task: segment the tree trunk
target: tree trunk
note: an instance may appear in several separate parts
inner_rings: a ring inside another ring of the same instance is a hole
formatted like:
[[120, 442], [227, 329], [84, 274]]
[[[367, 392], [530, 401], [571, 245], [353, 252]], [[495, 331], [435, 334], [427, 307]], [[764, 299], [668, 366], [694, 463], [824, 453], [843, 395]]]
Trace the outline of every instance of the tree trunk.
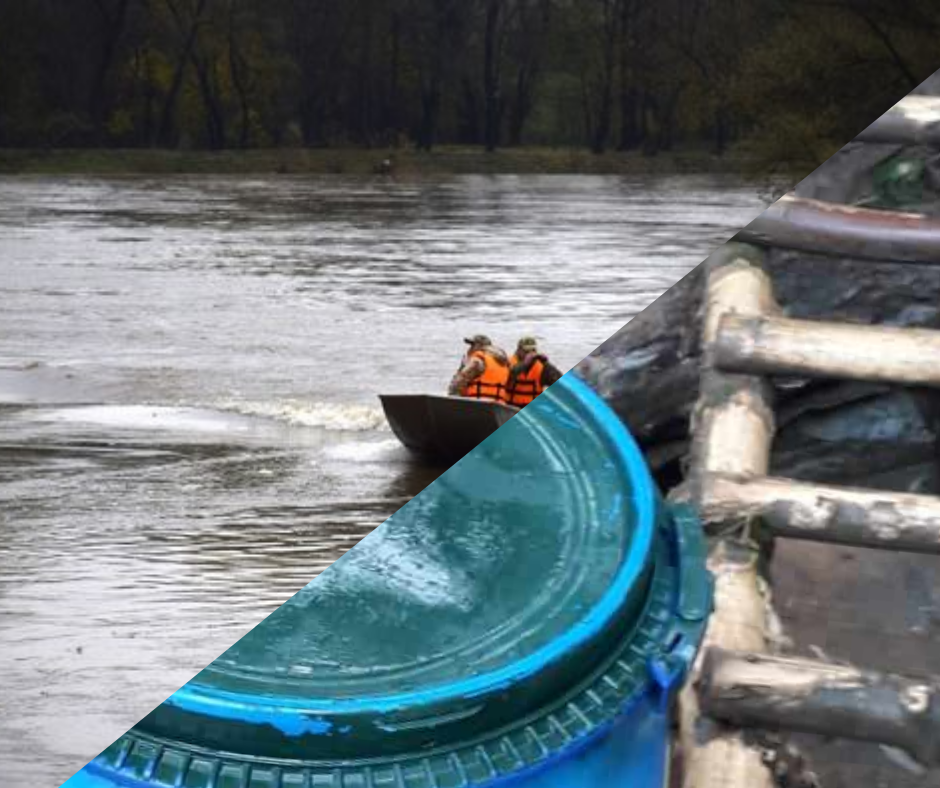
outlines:
[[522, 143], [525, 124], [528, 120], [534, 105], [535, 89], [540, 76], [544, 42], [550, 23], [550, 0], [535, 0], [532, 5], [520, 0], [517, 6], [514, 24], [517, 56], [512, 102], [509, 106], [508, 133], [508, 141], [510, 145], [518, 146]]
[[475, 145], [481, 142], [479, 123], [480, 116], [477, 97], [473, 80], [465, 75], [461, 80], [461, 92], [460, 96], [461, 118], [460, 138], [463, 143]]
[[531, 79], [527, 67], [521, 66], [518, 71], [516, 81], [514, 98], [509, 118], [508, 141], [510, 145], [517, 146], [521, 144], [524, 125], [530, 113], [532, 104], [531, 91]]
[[230, 0], [229, 7], [228, 49], [229, 55], [229, 68], [233, 85], [239, 105], [239, 139], [238, 143], [240, 148], [247, 148], [250, 143], [250, 112], [248, 90], [245, 80], [245, 74], [248, 70], [245, 66], [244, 61], [239, 50], [236, 29], [236, 14], [237, 0]]
[[133, 55], [133, 67], [134, 85], [131, 103], [134, 116], [134, 145], [140, 147], [152, 144], [153, 122], [153, 90], [151, 69], [147, 52], [140, 47], [135, 47]]
[[638, 91], [635, 82], [634, 58], [636, 49], [632, 15], [634, 10], [634, 4], [628, 0], [621, 0], [621, 13], [618, 40], [619, 60], [619, 85], [620, 133], [618, 150], [623, 151], [635, 149], [643, 139], [639, 132], [638, 113], [639, 108]]
[[156, 119], [155, 106], [157, 97], [154, 82], [152, 63], [149, 51], [145, 50], [142, 56], [144, 60], [143, 71], [144, 91], [143, 102], [144, 128], [140, 142], [149, 147], [153, 146], [156, 141]]
[[449, 14], [454, 9], [448, 2], [437, 2], [434, 8], [434, 21], [431, 27], [431, 40], [424, 42], [429, 54], [424, 64], [420, 80], [421, 89], [420, 100], [421, 109], [416, 138], [416, 148], [430, 152], [436, 141], [442, 94], [442, 84], [444, 80], [445, 49], [454, 36], [450, 26]]
[[729, 138], [728, 119], [729, 114], [723, 100], [716, 109], [714, 118], [715, 130], [715, 149], [716, 155], [721, 156], [726, 152]]
[[423, 90], [421, 96], [421, 118], [417, 138], [417, 147], [427, 152], [431, 151], [435, 143], [437, 124], [440, 102], [440, 93], [438, 88], [434, 86]]
[[365, 15], [361, 39], [361, 57], [359, 65], [358, 94], [356, 117], [354, 125], [357, 130], [358, 142], [367, 145], [373, 145], [375, 133], [373, 47], [374, 17], [375, 9], [373, 4], [359, 1]]
[[[185, 76], [186, 69], [192, 56], [192, 52], [195, 45], [202, 14], [207, 0], [199, 0], [196, 8], [177, 61], [170, 87], [164, 100], [158, 134], [158, 143], [169, 147], [173, 146], [176, 116], [176, 107]], [[172, 0], [165, 0], [167, 6], [182, 32], [183, 26], [179, 12]]]
[[484, 144], [487, 152], [494, 152], [499, 142], [500, 112], [500, 81], [498, 35], [500, 0], [489, 0], [486, 7], [484, 45]]
[[613, 111], [613, 87], [616, 62], [616, 47], [618, 27], [618, 18], [616, 12], [617, 0], [603, 0], [603, 18], [602, 65], [596, 101], [595, 123], [591, 138], [591, 151], [598, 155], [605, 151], [609, 140]]
[[642, 135], [638, 121], [638, 109], [640, 105], [637, 89], [632, 86], [621, 88], [620, 103], [620, 113], [621, 117], [620, 138], [618, 149], [624, 151], [636, 149], [642, 141]]
[[649, 91], [643, 91], [641, 103], [641, 129], [643, 152], [645, 156], [654, 156], [658, 153], [661, 136], [659, 130], [660, 125], [659, 110], [659, 100]]
[[130, 0], [119, 0], [113, 18], [109, 15], [102, 2], [97, 5], [105, 20], [105, 34], [101, 58], [96, 68], [89, 104], [90, 113], [96, 140], [99, 145], [103, 143], [106, 129], [109, 105], [107, 91], [107, 82], [115, 57], [118, 43], [124, 31]]
[[679, 96], [681, 92], [681, 88], [676, 88], [669, 96], [666, 101], [659, 126], [659, 149], [667, 152], [672, 150], [675, 142], [675, 117]]
[[199, 53], [198, 48], [194, 46], [192, 52], [192, 58], [206, 115], [206, 128], [209, 147], [214, 150], [220, 150], [224, 148], [226, 143], [226, 126], [224, 112], [214, 87], [210, 65]]
[[401, 17], [399, 11], [393, 11], [391, 21], [390, 44], [389, 82], [387, 101], [383, 121], [386, 131], [391, 132], [392, 140], [396, 140], [401, 129], [399, 104], [401, 100], [399, 83], [401, 36]]
[[605, 151], [610, 131], [611, 117], [612, 91], [610, 81], [606, 80], [601, 89], [595, 123], [592, 133], [590, 149], [595, 154], [601, 154]]

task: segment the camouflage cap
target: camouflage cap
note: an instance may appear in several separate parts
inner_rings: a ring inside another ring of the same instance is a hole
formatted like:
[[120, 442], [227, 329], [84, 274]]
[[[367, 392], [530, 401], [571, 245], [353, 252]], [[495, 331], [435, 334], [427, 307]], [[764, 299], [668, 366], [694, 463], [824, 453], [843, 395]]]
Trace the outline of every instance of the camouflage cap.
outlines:
[[479, 347], [486, 347], [492, 345], [492, 341], [487, 335], [478, 334], [464, 339], [464, 342], [472, 347], [476, 346]]
[[532, 336], [523, 336], [518, 343], [518, 348], [524, 350], [537, 350], [538, 346], [538, 343], [536, 338]]

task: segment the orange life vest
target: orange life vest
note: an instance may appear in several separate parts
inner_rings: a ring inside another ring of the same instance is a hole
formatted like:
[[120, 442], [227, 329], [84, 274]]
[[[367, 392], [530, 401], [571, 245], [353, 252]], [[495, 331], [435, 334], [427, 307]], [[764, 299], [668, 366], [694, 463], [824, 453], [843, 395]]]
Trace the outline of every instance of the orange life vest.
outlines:
[[[514, 381], [509, 381], [508, 402], [517, 407], [523, 407], [531, 402], [542, 393], [543, 387], [541, 382], [544, 369], [543, 362], [536, 360], [528, 371], [516, 377]], [[513, 355], [510, 361], [510, 368], [523, 361], [518, 356]]]
[[499, 360], [492, 354], [481, 350], [471, 352], [469, 358], [479, 358], [483, 360], [485, 365], [484, 372], [464, 388], [461, 396], [495, 400], [504, 402], [508, 400], [507, 385], [509, 381], [509, 366]]

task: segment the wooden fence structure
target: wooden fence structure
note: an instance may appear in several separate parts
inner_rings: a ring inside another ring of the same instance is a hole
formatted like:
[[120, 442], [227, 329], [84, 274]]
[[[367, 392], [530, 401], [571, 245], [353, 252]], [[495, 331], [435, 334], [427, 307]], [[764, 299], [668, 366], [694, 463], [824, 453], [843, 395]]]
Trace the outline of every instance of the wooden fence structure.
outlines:
[[[900, 748], [926, 766], [940, 766], [940, 682], [909, 678], [806, 659], [785, 658], [774, 654], [773, 632], [778, 627], [764, 573], [773, 538], [810, 540], [878, 549], [940, 554], [940, 497], [810, 483], [771, 476], [768, 469], [775, 427], [771, 376], [839, 378], [940, 387], [940, 331], [787, 319], [774, 299], [772, 282], [762, 267], [763, 247], [771, 246], [871, 260], [940, 265], [940, 220], [915, 214], [831, 204], [787, 195], [750, 225], [709, 260], [702, 316], [702, 364], [699, 395], [690, 426], [692, 438], [689, 475], [672, 497], [693, 501], [712, 540], [708, 566], [716, 578], [715, 607], [701, 655], [680, 698], [679, 750], [682, 788], [770, 788], [779, 784], [779, 768], [751, 731], [804, 732], [879, 743]], [[858, 137], [863, 141], [940, 142], [940, 98], [910, 96]]]

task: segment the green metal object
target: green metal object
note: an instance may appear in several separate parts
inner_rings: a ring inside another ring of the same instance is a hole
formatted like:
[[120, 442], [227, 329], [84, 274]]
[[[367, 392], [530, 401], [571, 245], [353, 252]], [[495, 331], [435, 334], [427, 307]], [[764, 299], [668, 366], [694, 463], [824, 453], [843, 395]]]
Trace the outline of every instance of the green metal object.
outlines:
[[872, 197], [865, 207], [912, 211], [920, 211], [923, 200], [926, 166], [922, 159], [897, 155], [887, 158], [879, 162], [874, 168], [872, 178]]

